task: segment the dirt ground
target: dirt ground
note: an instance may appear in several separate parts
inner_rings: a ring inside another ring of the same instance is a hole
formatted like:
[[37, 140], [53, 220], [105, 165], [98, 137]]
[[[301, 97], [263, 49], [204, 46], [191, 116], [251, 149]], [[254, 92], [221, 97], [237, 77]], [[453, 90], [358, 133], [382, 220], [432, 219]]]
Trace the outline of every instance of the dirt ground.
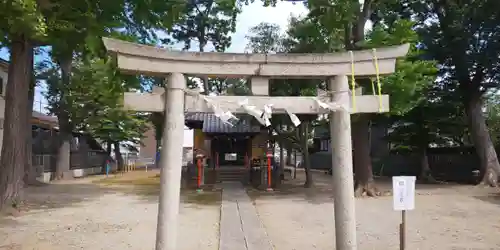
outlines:
[[[427, 185], [417, 184], [416, 210], [407, 213], [407, 249], [417, 250], [461, 250], [487, 250], [500, 249], [500, 238], [497, 234], [500, 230], [500, 191], [487, 188], [446, 184], [442, 185]], [[254, 199], [259, 215], [276, 250], [334, 249], [334, 231], [333, 208], [330, 184], [331, 176], [320, 173], [314, 173], [314, 178], [316, 182], [315, 188], [306, 191], [301, 185], [303, 181], [303, 175], [298, 173], [298, 179], [285, 186], [285, 191], [275, 191], [272, 195], [261, 192], [250, 192], [250, 196]], [[357, 234], [360, 250], [380, 250], [399, 249], [398, 226], [401, 220], [401, 214], [392, 210], [392, 196], [375, 198], [361, 198], [356, 201], [357, 219]], [[378, 181], [378, 188], [387, 191], [391, 189], [390, 179]]]
[[[73, 249], [106, 250], [131, 249], [135, 250], [154, 249], [157, 208], [158, 180], [156, 172], [130, 174], [104, 180], [100, 177], [89, 178], [37, 187], [31, 187], [26, 190], [27, 203], [26, 210], [19, 217], [0, 217], [0, 250], [68, 250]], [[475, 250], [500, 249], [500, 215], [500, 193], [490, 188], [449, 185], [417, 185], [416, 210], [408, 212], [408, 250], [433, 250], [461, 249]], [[276, 250], [302, 250], [317, 249], [332, 250], [334, 239], [332, 192], [329, 182], [331, 177], [322, 173], [314, 173], [315, 187], [307, 190], [302, 187], [303, 174], [299, 172], [298, 179], [287, 183], [282, 190], [270, 193], [249, 191], [250, 196], [254, 199], [259, 215]], [[218, 250], [220, 207], [220, 192], [207, 191], [202, 194], [187, 191], [182, 193], [179, 244], [179, 250]], [[383, 250], [398, 249], [398, 226], [401, 214], [392, 210], [392, 196], [375, 198], [364, 198], [356, 200], [359, 250]], [[383, 190], [390, 190], [390, 180], [380, 180], [378, 186]]]
[[[62, 183], [48, 185], [40, 187], [31, 187], [26, 190], [27, 204], [28, 211], [22, 212], [20, 216], [0, 218], [0, 250], [61, 250], [80, 249], [97, 250], [101, 249], [112, 250], [132, 249], [137, 250], [154, 249], [157, 213], [157, 200], [158, 188], [154, 184], [158, 183], [156, 173], [150, 171], [148, 174], [127, 174], [120, 178], [101, 181], [95, 177]], [[218, 250], [218, 227], [220, 212], [220, 192], [206, 192], [200, 195], [190, 192], [184, 192], [182, 196], [183, 202], [180, 209], [180, 224], [179, 249], [188, 250], [195, 249]], [[138, 178], [142, 179], [138, 182], [133, 180]]]

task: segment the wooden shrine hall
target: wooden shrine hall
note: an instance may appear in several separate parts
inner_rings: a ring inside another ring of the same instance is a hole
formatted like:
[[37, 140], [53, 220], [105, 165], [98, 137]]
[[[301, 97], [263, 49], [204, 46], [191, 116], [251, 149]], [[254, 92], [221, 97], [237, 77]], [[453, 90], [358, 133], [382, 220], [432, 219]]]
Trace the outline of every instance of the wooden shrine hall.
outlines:
[[193, 143], [193, 159], [196, 159], [196, 155], [203, 155], [203, 177], [204, 175], [203, 184], [211, 184], [222, 181], [240, 181], [247, 182], [250, 168], [261, 162], [264, 163], [268, 147], [268, 129], [262, 126], [257, 125], [250, 120], [254, 117], [243, 115], [239, 116], [240, 120], [231, 126], [220, 119], [213, 113], [203, 113], [199, 112], [186, 114], [185, 119], [186, 126], [194, 130]]

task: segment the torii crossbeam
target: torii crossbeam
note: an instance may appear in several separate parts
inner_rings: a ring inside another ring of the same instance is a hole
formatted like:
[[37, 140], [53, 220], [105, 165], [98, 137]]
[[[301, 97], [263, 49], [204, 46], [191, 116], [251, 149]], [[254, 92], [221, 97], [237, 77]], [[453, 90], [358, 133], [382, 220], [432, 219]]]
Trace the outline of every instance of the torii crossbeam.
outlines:
[[[133, 74], [143, 74], [167, 77], [165, 93], [142, 94], [132, 93], [125, 93], [125, 105], [128, 109], [140, 111], [165, 112], [165, 118], [161, 159], [161, 187], [158, 220], [156, 250], [177, 250], [177, 235], [182, 157], [182, 144], [185, 111], [194, 112], [212, 112], [209, 103], [224, 103], [224, 109], [235, 113], [248, 112], [239, 102], [243, 97], [224, 96], [210, 97], [190, 93], [186, 89], [185, 75], [198, 76], [239, 77], [250, 77], [253, 96], [247, 96], [248, 103], [259, 108], [271, 103], [275, 112], [279, 113], [288, 112], [302, 114], [329, 113], [332, 148], [332, 161], [336, 243], [336, 250], [357, 250], [355, 209], [350, 118], [351, 113], [389, 112], [389, 96], [356, 96], [356, 103], [350, 97], [347, 75], [366, 77], [378, 74], [389, 74], [394, 72], [396, 59], [405, 56], [409, 49], [409, 44], [377, 49], [376, 54], [371, 50], [342, 53], [318, 54], [260, 54], [188, 52], [173, 51], [107, 38], [103, 39], [106, 49], [116, 56], [121, 71]], [[269, 97], [269, 82], [270, 78], [306, 78], [323, 79], [327, 81], [332, 92], [329, 101], [323, 97]], [[335, 110], [321, 106], [319, 101], [337, 104], [343, 108]], [[373, 64], [375, 55], [377, 65]]]

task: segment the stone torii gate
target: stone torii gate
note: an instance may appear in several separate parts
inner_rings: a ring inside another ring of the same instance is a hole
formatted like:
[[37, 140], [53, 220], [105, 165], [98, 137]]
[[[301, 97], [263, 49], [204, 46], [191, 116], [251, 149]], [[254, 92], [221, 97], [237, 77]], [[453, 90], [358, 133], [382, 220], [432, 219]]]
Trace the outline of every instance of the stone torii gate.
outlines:
[[[405, 56], [409, 48], [408, 44], [380, 49], [376, 50], [376, 63], [374, 63], [374, 51], [358, 51], [345, 53], [323, 54], [271, 54], [215, 53], [183, 52], [167, 50], [108, 38], [103, 39], [106, 49], [116, 56], [119, 69], [125, 73], [165, 76], [167, 82], [164, 92], [148, 93], [125, 93], [124, 104], [130, 110], [153, 112], [165, 112], [163, 139], [164, 144], [161, 150], [161, 186], [157, 229], [156, 250], [176, 250], [181, 176], [183, 131], [185, 112], [212, 112], [216, 109], [237, 113], [249, 113], [249, 105], [258, 110], [265, 110], [267, 105], [272, 104], [272, 113], [321, 114], [330, 114], [330, 124], [333, 172], [334, 212], [337, 250], [357, 250], [351, 134], [350, 113], [372, 113], [389, 111], [389, 96], [359, 95], [353, 100], [349, 93], [348, 74], [362, 77], [394, 73], [396, 58]], [[205, 96], [186, 89], [186, 76], [250, 77], [253, 96]], [[314, 97], [269, 96], [269, 82], [270, 78], [306, 78], [323, 79], [328, 82], [331, 95]], [[248, 105], [241, 104], [242, 98], [246, 98]]]

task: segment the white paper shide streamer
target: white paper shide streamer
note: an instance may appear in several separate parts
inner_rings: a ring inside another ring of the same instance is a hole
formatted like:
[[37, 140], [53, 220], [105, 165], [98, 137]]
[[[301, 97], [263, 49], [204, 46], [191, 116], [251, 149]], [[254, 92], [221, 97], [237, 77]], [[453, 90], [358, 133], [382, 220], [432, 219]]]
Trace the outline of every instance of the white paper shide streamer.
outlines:
[[267, 104], [265, 105], [264, 106], [263, 114], [263, 118], [267, 123], [268, 121], [270, 126], [271, 124], [270, 125], [270, 120], [272, 117], [272, 110], [273, 104]]
[[[322, 90], [318, 90], [318, 97], [313, 98], [316, 102], [318, 106], [324, 109], [330, 110], [330, 111], [334, 112], [340, 110], [347, 111], [350, 109], [349, 108], [345, 106], [349, 104], [348, 99], [347, 101], [343, 100], [345, 95], [342, 96], [341, 100], [336, 101], [338, 102], [325, 102], [321, 100], [321, 97], [327, 97], [328, 93]], [[347, 94], [347, 98], [349, 97]]]
[[238, 118], [235, 116], [229, 111], [225, 111], [223, 110], [211, 100], [205, 96], [204, 98], [203, 98], [209, 107], [211, 107], [214, 112], [214, 115], [220, 119], [221, 119], [222, 122], [231, 126], [235, 126], [234, 125], [231, 121], [238, 121]]
[[[263, 125], [267, 127], [271, 126], [271, 121], [273, 110], [273, 104], [268, 104], [264, 105], [263, 110], [257, 108], [256, 106], [250, 105], [248, 99], [243, 99], [236, 104], [240, 106], [244, 109], [246, 113], [254, 117]], [[234, 126], [234, 122], [239, 120], [232, 112], [228, 111], [224, 111], [221, 107], [219, 103], [217, 103], [208, 96], [200, 94], [200, 92], [190, 90], [185, 93], [188, 95], [204, 98], [203, 99], [209, 108], [210, 107], [213, 111], [215, 116], [219, 118], [222, 122], [231, 126]], [[292, 122], [297, 128], [301, 123], [300, 119], [293, 113], [288, 110], [285, 110], [287, 114]], [[332, 109], [331, 105], [323, 102], [317, 99], [318, 104], [323, 108], [328, 109]]]
[[298, 127], [301, 123], [300, 119], [293, 113], [289, 112], [289, 110], [286, 110], [286, 111], [288, 115], [295, 127]]
[[[248, 104], [248, 99], [241, 100], [243, 101], [238, 102], [238, 105], [242, 107], [246, 112], [254, 117], [263, 125], [267, 127], [271, 125], [270, 120], [271, 113], [267, 112], [267, 113], [263, 111], [258, 109], [254, 106]], [[272, 110], [268, 106], [268, 110]]]

